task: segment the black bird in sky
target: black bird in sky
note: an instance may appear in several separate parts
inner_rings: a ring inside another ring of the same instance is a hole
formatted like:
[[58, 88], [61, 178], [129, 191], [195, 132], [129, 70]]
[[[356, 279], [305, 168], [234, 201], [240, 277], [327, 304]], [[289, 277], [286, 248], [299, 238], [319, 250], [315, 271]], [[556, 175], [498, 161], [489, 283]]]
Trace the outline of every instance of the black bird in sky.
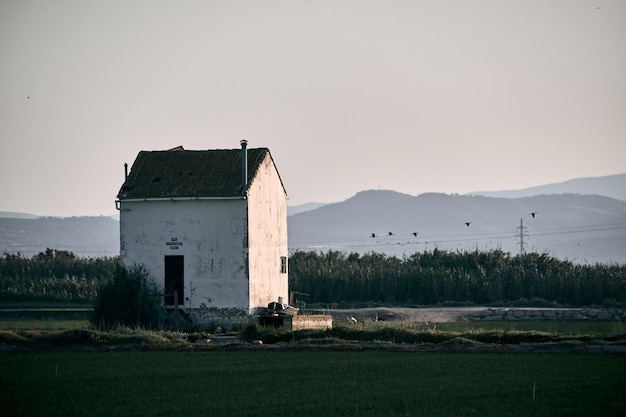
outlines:
[[531, 212], [530, 214], [534, 219], [537, 213], [538, 215], [538, 212]]
[[376, 236], [375, 232], [374, 234], [373, 232], [371, 235], [372, 238], [375, 238]]
[[413, 232], [412, 235], [416, 237], [419, 232]]
[[388, 232], [388, 235], [391, 236], [393, 235], [393, 232]]
[[468, 228], [470, 226], [471, 222], [465, 222], [465, 224]]

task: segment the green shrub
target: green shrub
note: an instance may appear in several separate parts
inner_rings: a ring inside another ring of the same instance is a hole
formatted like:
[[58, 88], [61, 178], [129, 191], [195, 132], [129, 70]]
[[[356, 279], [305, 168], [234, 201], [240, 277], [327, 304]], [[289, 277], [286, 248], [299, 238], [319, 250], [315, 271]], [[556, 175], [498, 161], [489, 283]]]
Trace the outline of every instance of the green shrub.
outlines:
[[259, 333], [257, 326], [255, 323], [250, 323], [243, 328], [240, 334], [240, 338], [243, 340], [247, 342], [251, 342], [258, 339]]
[[106, 283], [99, 289], [91, 322], [99, 328], [110, 329], [120, 325], [143, 327], [153, 327], [155, 316], [161, 305], [161, 297], [160, 292], [155, 282], [149, 278], [143, 266], [136, 265], [129, 270], [119, 264], [112, 279]]

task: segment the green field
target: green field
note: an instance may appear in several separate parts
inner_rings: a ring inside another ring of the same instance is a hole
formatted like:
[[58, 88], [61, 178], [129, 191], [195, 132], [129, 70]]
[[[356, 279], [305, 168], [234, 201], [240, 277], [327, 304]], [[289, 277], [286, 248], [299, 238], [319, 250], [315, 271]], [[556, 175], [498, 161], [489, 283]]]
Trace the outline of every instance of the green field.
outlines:
[[12, 416], [136, 416], [211, 416], [420, 416], [623, 416], [626, 408], [626, 355], [436, 353], [289, 351], [264, 348], [259, 350], [191, 352], [126, 352], [0, 353], [0, 401], [3, 415]]

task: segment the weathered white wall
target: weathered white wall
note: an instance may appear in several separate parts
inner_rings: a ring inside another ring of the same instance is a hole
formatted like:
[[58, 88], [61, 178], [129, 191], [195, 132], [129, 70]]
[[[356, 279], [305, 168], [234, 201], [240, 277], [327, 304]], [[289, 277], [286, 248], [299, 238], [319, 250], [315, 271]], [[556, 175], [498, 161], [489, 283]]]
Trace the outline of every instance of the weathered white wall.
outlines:
[[250, 309], [266, 307], [269, 302], [276, 301], [281, 297], [284, 303], [288, 303], [288, 271], [281, 274], [281, 257], [288, 257], [287, 216], [287, 197], [273, 162], [268, 153], [250, 184], [248, 195], [248, 218], [249, 230], [248, 234], [250, 279]]
[[[121, 202], [120, 219], [120, 252], [123, 263], [128, 267], [134, 264], [143, 264], [150, 275], [160, 286], [164, 287], [164, 256], [169, 255], [184, 255], [184, 278], [186, 307], [197, 308], [201, 306], [223, 308], [249, 308], [249, 290], [246, 267], [247, 263], [246, 234], [246, 200], [237, 200], [185, 200], [165, 201]], [[195, 293], [191, 295], [191, 287], [195, 287]], [[173, 239], [181, 245], [172, 245]]]

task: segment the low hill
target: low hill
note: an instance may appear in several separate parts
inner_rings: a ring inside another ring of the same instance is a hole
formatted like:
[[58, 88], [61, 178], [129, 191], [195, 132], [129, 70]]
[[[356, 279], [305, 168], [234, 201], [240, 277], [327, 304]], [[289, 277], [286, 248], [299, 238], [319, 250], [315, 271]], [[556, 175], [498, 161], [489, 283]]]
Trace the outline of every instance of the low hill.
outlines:
[[378, 252], [399, 256], [436, 248], [448, 250], [489, 250], [498, 248], [514, 254], [519, 253], [522, 238], [525, 251], [546, 252], [556, 257], [590, 263], [626, 262], [626, 202], [602, 196], [566, 194], [558, 195], [544, 195], [514, 199], [440, 194], [431, 193], [413, 196], [390, 191], [372, 190], [358, 193], [350, 199], [289, 217], [289, 244], [291, 250], [340, 250], [346, 252]]

